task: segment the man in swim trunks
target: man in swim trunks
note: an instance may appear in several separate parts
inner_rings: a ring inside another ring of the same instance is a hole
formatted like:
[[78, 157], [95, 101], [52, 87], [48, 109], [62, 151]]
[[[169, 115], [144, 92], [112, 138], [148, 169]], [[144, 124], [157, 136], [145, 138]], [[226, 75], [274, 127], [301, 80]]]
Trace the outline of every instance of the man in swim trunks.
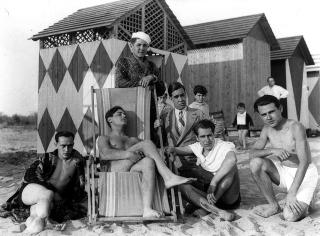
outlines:
[[25, 232], [30, 233], [37, 233], [43, 230], [50, 217], [50, 213], [55, 203], [61, 203], [69, 199], [75, 199], [84, 194], [84, 159], [79, 152], [73, 149], [74, 141], [74, 134], [66, 131], [60, 131], [55, 136], [56, 145], [57, 149], [51, 153], [41, 154], [38, 160], [31, 164], [31, 165], [26, 171], [22, 185], [19, 190], [18, 193], [19, 202], [23, 205], [30, 206], [30, 215], [26, 221], [26, 228]]
[[[269, 217], [278, 213], [281, 211], [280, 207], [277, 201], [272, 187], [272, 183], [284, 188], [288, 191], [283, 212], [284, 219], [288, 221], [296, 221], [302, 219], [307, 215], [309, 206], [312, 199], [317, 184], [318, 174], [316, 167], [311, 161], [310, 147], [307, 141], [305, 129], [301, 123], [290, 119], [283, 118], [281, 114], [282, 108], [279, 101], [276, 97], [269, 95], [264, 95], [256, 100], [254, 107], [255, 111], [258, 112], [264, 124], [260, 137], [253, 146], [250, 152], [250, 167], [253, 177], [261, 192], [269, 203], [265, 205], [257, 206], [254, 210], [255, 213], [263, 217]], [[268, 141], [272, 147], [265, 148]]]
[[106, 121], [111, 130], [110, 134], [107, 136], [100, 136], [98, 139], [98, 146], [100, 158], [109, 161], [109, 171], [116, 172], [129, 172], [133, 171], [142, 173], [142, 187], [143, 203], [144, 207], [143, 212], [143, 217], [159, 217], [163, 214], [152, 209], [152, 204], [155, 182], [155, 166], [163, 179], [166, 188], [170, 188], [177, 185], [188, 183], [194, 179], [190, 178], [186, 178], [173, 174], [167, 167], [154, 144], [149, 140], [142, 141], [135, 137], [129, 137], [124, 133], [124, 129], [127, 124], [126, 112], [119, 106], [115, 106], [108, 111], [105, 116]]

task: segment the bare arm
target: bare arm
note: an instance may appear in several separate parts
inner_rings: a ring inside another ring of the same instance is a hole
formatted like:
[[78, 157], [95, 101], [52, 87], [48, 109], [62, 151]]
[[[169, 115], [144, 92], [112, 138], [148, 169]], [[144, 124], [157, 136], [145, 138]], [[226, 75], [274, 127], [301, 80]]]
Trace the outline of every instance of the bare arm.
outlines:
[[297, 192], [304, 178], [306, 172], [310, 163], [311, 163], [311, 155], [306, 136], [305, 128], [299, 123], [295, 123], [292, 128], [294, 139], [295, 137], [296, 144], [296, 148], [297, 156], [299, 160], [299, 164], [292, 184], [288, 192], [290, 194], [296, 195]]
[[210, 186], [217, 186], [217, 185], [221, 180], [224, 177], [236, 166], [237, 161], [235, 153], [233, 151], [229, 151], [226, 156], [221, 166], [214, 176], [211, 181]]
[[167, 147], [165, 148], [165, 152], [168, 154], [174, 153], [178, 155], [183, 155], [181, 156], [188, 155], [193, 154], [193, 153], [192, 149], [188, 146], [183, 146], [185, 147]]
[[272, 148], [264, 149], [266, 145], [268, 138], [268, 131], [266, 127], [265, 126], [262, 130], [260, 137], [257, 141], [252, 147], [249, 153], [250, 158], [262, 157], [260, 158], [262, 158], [270, 156], [275, 156], [279, 158], [280, 160], [281, 161], [286, 160], [290, 155], [290, 154], [287, 150], [280, 148]]
[[129, 151], [116, 149], [110, 146], [110, 137], [108, 136], [100, 136], [98, 140], [98, 146], [99, 150], [100, 158], [104, 160], [117, 160], [130, 159], [134, 154], [134, 153]]
[[264, 127], [261, 132], [259, 139], [255, 142], [251, 148], [250, 153], [249, 151], [250, 158], [259, 157], [264, 157], [272, 154], [270, 150], [271, 149], [264, 149], [266, 145], [268, 138], [267, 133], [267, 129], [268, 128]]

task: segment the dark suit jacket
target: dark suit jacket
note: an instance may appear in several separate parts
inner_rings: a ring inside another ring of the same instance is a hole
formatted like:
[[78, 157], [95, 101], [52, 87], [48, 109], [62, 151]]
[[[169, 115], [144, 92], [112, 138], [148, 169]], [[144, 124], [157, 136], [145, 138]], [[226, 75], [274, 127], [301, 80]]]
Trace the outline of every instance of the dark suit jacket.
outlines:
[[166, 140], [164, 140], [165, 145], [171, 146], [175, 146], [183, 139], [182, 143], [178, 146], [186, 146], [196, 142], [196, 137], [194, 133], [192, 131], [187, 134], [187, 133], [197, 121], [201, 120], [206, 118], [206, 115], [200, 110], [195, 109], [187, 107], [187, 109], [186, 114], [187, 114], [185, 127], [182, 133], [180, 135], [178, 131], [178, 126], [175, 114], [175, 110], [174, 108], [163, 114], [161, 118], [162, 122], [162, 128], [163, 130], [165, 135], [164, 135]]

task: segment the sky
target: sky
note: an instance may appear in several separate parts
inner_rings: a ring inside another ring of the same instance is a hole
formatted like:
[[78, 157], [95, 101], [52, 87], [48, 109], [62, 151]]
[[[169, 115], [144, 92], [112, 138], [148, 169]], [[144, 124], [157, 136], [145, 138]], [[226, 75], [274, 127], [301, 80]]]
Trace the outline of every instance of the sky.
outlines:
[[[0, 8], [1, 35], [0, 42], [0, 112], [8, 115], [17, 114], [27, 115], [37, 110], [38, 96], [37, 98], [39, 43], [28, 39], [33, 35], [55, 23], [68, 15], [73, 13], [79, 9], [114, 1], [114, 0], [32, 0], [25, 1], [20, 0], [2, 0]], [[237, 0], [165, 0], [182, 25], [187, 25], [236, 17], [254, 14], [265, 13], [268, 21], [274, 33], [277, 38], [293, 36], [299, 35], [303, 35], [311, 54], [320, 54], [320, 26], [319, 9], [320, 1], [312, 0]]]

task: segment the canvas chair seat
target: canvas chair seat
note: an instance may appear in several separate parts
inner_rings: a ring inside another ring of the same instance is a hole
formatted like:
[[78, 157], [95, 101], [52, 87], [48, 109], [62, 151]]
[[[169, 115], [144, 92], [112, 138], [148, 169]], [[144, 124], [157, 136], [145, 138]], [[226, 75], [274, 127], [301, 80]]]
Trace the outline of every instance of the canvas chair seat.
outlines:
[[[114, 106], [120, 106], [126, 111], [128, 124], [125, 131], [128, 136], [137, 137], [143, 140], [150, 138], [150, 113], [151, 91], [147, 88], [138, 87], [136, 88], [122, 88], [100, 89], [92, 89], [92, 92], [96, 94], [97, 110], [99, 133], [101, 135], [107, 135], [110, 131], [104, 116], [107, 111]], [[139, 173], [131, 172], [98, 172], [98, 214], [105, 219], [109, 217], [113, 219], [124, 217], [142, 217], [143, 210], [141, 186], [142, 177]], [[167, 193], [161, 176], [156, 176], [155, 192], [153, 199], [153, 209], [162, 211], [166, 214], [171, 214]], [[98, 157], [99, 152], [95, 144], [94, 156]], [[101, 166], [100, 169], [107, 169]], [[95, 208], [92, 205], [91, 209]]]

